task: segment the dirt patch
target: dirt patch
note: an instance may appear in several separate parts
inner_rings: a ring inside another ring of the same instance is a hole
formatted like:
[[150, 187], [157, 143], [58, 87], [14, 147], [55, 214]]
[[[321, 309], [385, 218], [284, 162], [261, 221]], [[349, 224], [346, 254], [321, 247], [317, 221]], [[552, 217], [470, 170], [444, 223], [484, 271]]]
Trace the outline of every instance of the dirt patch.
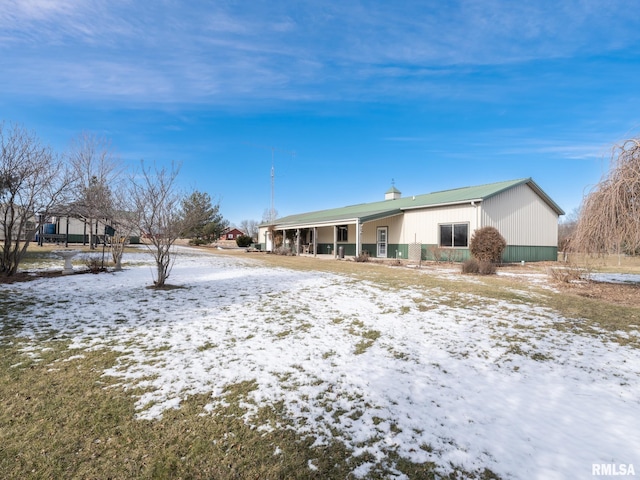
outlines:
[[[9, 277], [0, 274], [0, 285], [5, 284], [12, 284], [14, 283], [31, 281], [42, 278], [54, 278], [63, 276], [62, 272], [62, 270], [50, 270], [45, 271], [31, 271], [19, 272]], [[65, 274], [64, 276], [91, 273], [89, 270], [78, 270], [80, 271], [75, 271], [71, 274]]]

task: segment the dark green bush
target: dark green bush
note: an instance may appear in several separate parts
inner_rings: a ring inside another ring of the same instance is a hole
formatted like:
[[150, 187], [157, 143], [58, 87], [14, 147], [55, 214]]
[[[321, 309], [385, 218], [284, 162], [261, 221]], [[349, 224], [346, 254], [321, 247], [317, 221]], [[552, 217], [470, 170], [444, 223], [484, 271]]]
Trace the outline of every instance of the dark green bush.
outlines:
[[236, 242], [239, 247], [249, 247], [253, 242], [253, 241], [252, 237], [245, 235], [241, 235], [236, 238]]
[[199, 246], [204, 245], [210, 243], [206, 240], [201, 238], [193, 238], [189, 240], [188, 244], [192, 246]]
[[501, 262], [503, 252], [506, 247], [506, 241], [495, 227], [484, 227], [475, 231], [472, 236], [470, 241], [469, 248], [472, 256], [480, 262], [488, 262], [496, 263]]

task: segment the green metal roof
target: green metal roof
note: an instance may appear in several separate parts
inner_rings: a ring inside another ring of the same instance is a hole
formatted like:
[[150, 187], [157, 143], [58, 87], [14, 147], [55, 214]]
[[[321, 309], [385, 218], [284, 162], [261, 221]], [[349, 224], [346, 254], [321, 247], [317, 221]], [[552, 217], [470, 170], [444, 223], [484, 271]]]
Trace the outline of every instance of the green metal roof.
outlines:
[[302, 227], [325, 224], [334, 224], [362, 223], [401, 214], [406, 210], [421, 208], [425, 208], [481, 201], [522, 184], [527, 184], [559, 215], [565, 214], [563, 210], [545, 194], [531, 178], [525, 178], [482, 185], [465, 187], [402, 198], [381, 201], [292, 215], [277, 219], [274, 223], [277, 228], [282, 228]]

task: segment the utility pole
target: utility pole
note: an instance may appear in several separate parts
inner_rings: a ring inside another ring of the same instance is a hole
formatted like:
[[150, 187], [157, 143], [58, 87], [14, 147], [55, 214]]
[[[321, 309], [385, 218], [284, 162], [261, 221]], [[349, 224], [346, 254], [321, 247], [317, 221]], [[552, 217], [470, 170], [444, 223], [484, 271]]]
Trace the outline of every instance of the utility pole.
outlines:
[[271, 190], [270, 199], [269, 222], [273, 223], [275, 219], [275, 162], [274, 164], [275, 151], [279, 151], [291, 155], [293, 159], [297, 153], [294, 151], [290, 151], [278, 148], [273, 146], [269, 146], [259, 145], [247, 142], [243, 142], [248, 145], [256, 148], [267, 149], [271, 151], [271, 159], [270, 182]]
[[271, 169], [271, 198], [269, 218], [269, 223], [273, 223], [275, 219], [275, 202], [274, 198], [275, 194], [275, 174], [274, 159], [274, 155], [275, 147], [271, 147], [271, 158], [272, 162]]

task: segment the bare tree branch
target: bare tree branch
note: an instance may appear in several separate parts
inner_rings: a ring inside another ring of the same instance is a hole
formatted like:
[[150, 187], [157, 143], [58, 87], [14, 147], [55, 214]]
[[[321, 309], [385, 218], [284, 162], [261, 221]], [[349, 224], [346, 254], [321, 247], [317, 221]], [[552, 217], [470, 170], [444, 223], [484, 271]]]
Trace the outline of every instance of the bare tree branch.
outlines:
[[71, 150], [69, 156], [71, 164], [75, 171], [78, 183], [77, 190], [78, 197], [73, 206], [73, 213], [81, 217], [89, 226], [89, 240], [90, 248], [95, 248], [94, 230], [93, 226], [97, 223], [99, 219], [109, 218], [113, 209], [112, 186], [120, 173], [119, 162], [112, 152], [110, 143], [106, 139], [84, 132], [72, 142]]
[[610, 171], [594, 188], [584, 200], [575, 233], [571, 239], [572, 250], [592, 254], [624, 253], [633, 254], [640, 252], [640, 139], [631, 139], [612, 149], [611, 166]]
[[62, 161], [47, 147], [42, 145], [35, 135], [17, 125], [6, 126], [2, 123], [0, 129], [0, 219], [2, 225], [3, 242], [0, 260], [0, 271], [8, 276], [15, 274], [29, 244], [42, 223], [49, 215], [54, 206], [63, 202], [73, 193], [71, 187], [74, 177]]
[[155, 166], [147, 168], [142, 161], [140, 176], [131, 178], [131, 197], [137, 217], [137, 224], [144, 237], [149, 243], [145, 242], [153, 254], [156, 264], [156, 272], [154, 283], [158, 288], [164, 286], [173, 265], [173, 246], [185, 227], [184, 217], [181, 207], [183, 196], [177, 191], [176, 180], [179, 170], [173, 164], [169, 171], [164, 167], [159, 169]]

